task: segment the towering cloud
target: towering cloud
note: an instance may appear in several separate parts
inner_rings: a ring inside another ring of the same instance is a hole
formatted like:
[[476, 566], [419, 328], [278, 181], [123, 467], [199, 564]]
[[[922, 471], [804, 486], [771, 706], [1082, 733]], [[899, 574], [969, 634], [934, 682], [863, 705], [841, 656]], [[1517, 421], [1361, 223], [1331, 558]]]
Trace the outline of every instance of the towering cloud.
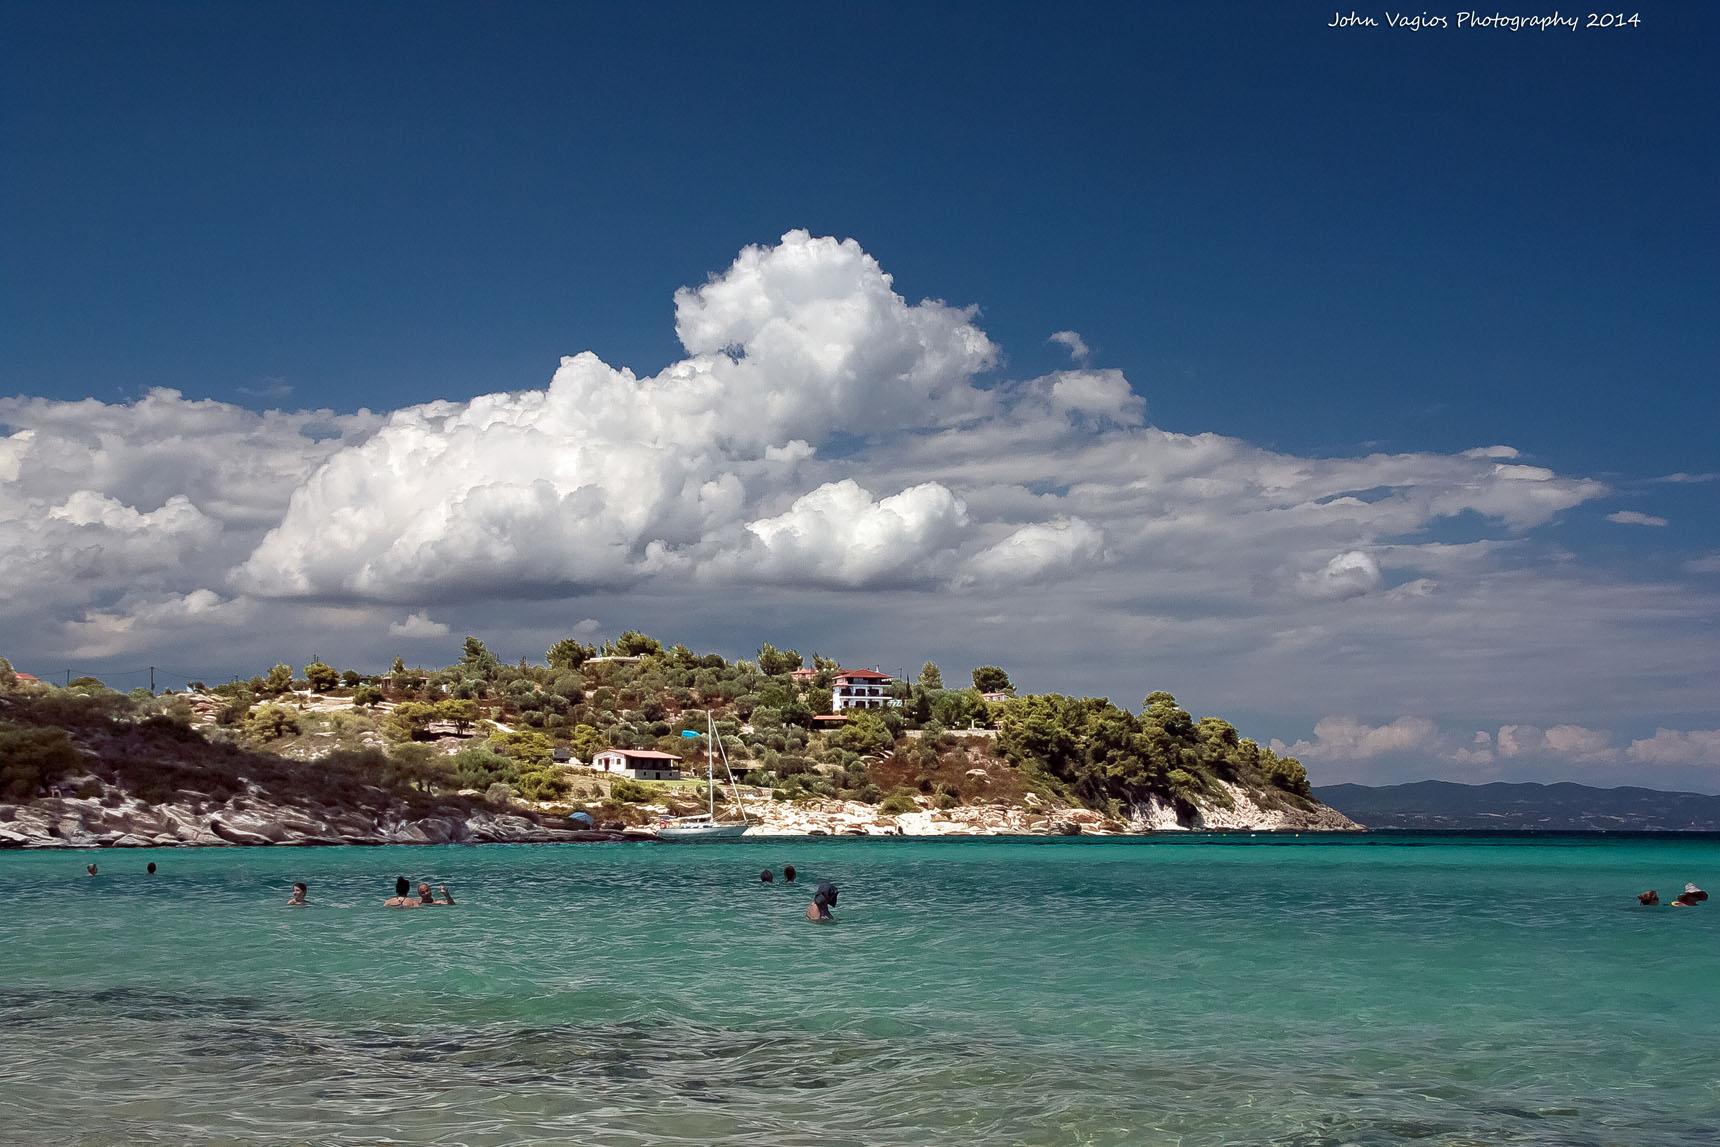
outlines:
[[[1077, 361], [1044, 377], [1008, 378], [972, 307], [909, 298], [858, 244], [791, 231], [774, 245], [746, 248], [724, 272], [675, 294], [675, 326], [686, 355], [647, 377], [583, 352], [564, 359], [545, 386], [382, 413], [258, 412], [157, 390], [130, 404], [0, 399], [0, 573], [11, 591], [0, 605], [0, 641], [15, 656], [163, 648], [248, 618], [258, 633], [289, 617], [291, 633], [432, 639], [492, 605], [629, 593], [666, 629], [719, 593], [800, 602], [835, 632], [868, 633], [899, 620], [929, 652], [1010, 618], [1025, 658], [1061, 659], [1091, 673], [1089, 688], [1135, 682], [1141, 660], [1294, 707], [1311, 695], [1384, 690], [1389, 672], [1413, 674], [1443, 713], [1469, 706], [1482, 718], [1497, 688], [1558, 692], [1584, 651], [1615, 650], [1642, 636], [1693, 682], [1717, 660], [1680, 621], [1713, 614], [1713, 598], [1688, 587], [1615, 581], [1574, 564], [1546, 562], [1536, 528], [1607, 491], [1601, 483], [1525, 463], [1513, 447], [1307, 458], [1212, 433], [1183, 434], [1150, 425], [1137, 382], [1090, 363], [1086, 341], [1066, 330], [1055, 337]], [[1423, 736], [1421, 724], [1322, 724], [1312, 745], [1352, 759]], [[1499, 683], [1440, 651], [1505, 647], [1535, 667]], [[1462, 522], [1459, 542], [1428, 535], [1438, 522]], [[1608, 652], [1628, 683], [1630, 657]]]

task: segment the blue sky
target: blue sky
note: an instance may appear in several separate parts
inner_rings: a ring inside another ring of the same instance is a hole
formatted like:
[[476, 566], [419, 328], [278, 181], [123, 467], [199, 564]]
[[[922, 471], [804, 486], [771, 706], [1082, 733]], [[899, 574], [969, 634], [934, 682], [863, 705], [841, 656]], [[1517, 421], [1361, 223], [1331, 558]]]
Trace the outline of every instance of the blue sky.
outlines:
[[[42, 401], [0, 417], [14, 433], [88, 398], [120, 410], [109, 434], [143, 443], [135, 402], [153, 387], [253, 410], [387, 411], [546, 385], [561, 356], [586, 351], [647, 377], [686, 357], [673, 296], [793, 229], [857, 241], [905, 298], [967, 306], [997, 352], [969, 372], [982, 392], [1081, 366], [1118, 371], [1145, 403], [1144, 424], [1316, 461], [1511, 445], [1518, 464], [1606, 486], [1529, 522], [1469, 507], [1307, 550], [1289, 584], [1341, 552], [1383, 556], [1386, 545], [1488, 542], [1515, 554], [1488, 575], [1577, 577], [1597, 627], [1574, 652], [1549, 639], [1544, 656], [1597, 666], [1553, 697], [1525, 690], [1515, 718], [1482, 702], [1516, 693], [1521, 636], [1482, 655], [1487, 687], [1362, 688], [1334, 664], [1309, 697], [1240, 684], [1230, 636], [1036, 667], [1033, 685], [1109, 692], [1128, 703], [1163, 679], [1293, 745], [1328, 715], [1383, 729], [1402, 716], [1431, 721], [1445, 741], [1504, 726], [1606, 728], [1619, 755], [1657, 730], [1712, 731], [1720, 713], [1699, 699], [1713, 639], [1718, 483], [1659, 479], [1720, 471], [1717, 295], [1715, 20], [1695, 6], [1656, 5], [1633, 30], [1534, 33], [1328, 29], [1330, 8], [1284, 4], [1094, 6], [1079, 13], [1018, 4], [813, 8], [803, 5], [5, 5], [0, 51], [0, 393]], [[306, 573], [292, 594], [229, 575], [283, 510], [253, 498], [224, 517], [188, 493], [205, 522], [184, 527], [195, 546], [233, 558], [221, 572], [183, 567], [150, 591], [67, 573], [88, 591], [0, 625], [4, 646], [42, 660], [119, 664], [205, 640], [146, 620], [196, 588], [314, 636], [321, 610], [383, 608], [376, 591]], [[543, 631], [586, 616], [617, 628], [629, 611], [715, 642], [746, 640], [747, 621], [706, 609], [707, 582], [653, 570], [531, 588], [505, 608], [473, 577], [387, 598], [389, 625], [408, 612], [502, 632], [532, 654]], [[962, 576], [934, 563], [864, 584], [776, 575], [806, 636], [852, 647], [880, 622], [950, 601]], [[742, 471], [746, 520], [778, 517], [790, 496], [852, 475], [878, 500], [938, 474], [880, 445], [845, 471], [841, 418], [813, 442], [829, 469], [760, 493]], [[163, 509], [172, 484], [93, 459], [16, 493], [44, 515], [84, 488], [144, 516]], [[1331, 771], [1466, 774], [1449, 749], [1407, 734], [1402, 759], [1335, 742]], [[1141, 626], [1210, 624], [1246, 608], [1171, 589], [1126, 611]], [[967, 623], [940, 633], [916, 622], [908, 656], [992, 657]], [[1092, 522], [1104, 542], [1057, 541], [1116, 571], [1132, 561], [1121, 530], [1069, 504], [1045, 512]], [[1412, 657], [1429, 642], [1351, 618], [1335, 646]], [[1604, 669], [1620, 636], [1658, 641], [1657, 625], [1695, 646], [1673, 658]], [[1583, 768], [1551, 758], [1534, 769], [1643, 779], [1648, 762], [1594, 749]], [[1433, 575], [1389, 563], [1340, 589], [1384, 592]], [[1713, 790], [1716, 767], [1655, 758], [1665, 777]], [[107, 503], [60, 514], [84, 532], [120, 528]], [[978, 529], [988, 496], [943, 478]], [[1290, 612], [1258, 622], [1284, 634], [1331, 626]], [[1047, 337], [1074, 329], [1092, 350], [1085, 364]], [[93, 618], [125, 618], [125, 638], [88, 639]], [[924, 418], [871, 428], [873, 441], [935, 425]], [[1632, 700], [1599, 722], [1589, 692]], [[996, 497], [998, 524], [1027, 522], [1021, 506]], [[168, 532], [152, 519], [123, 527], [157, 544]], [[1530, 769], [1530, 754], [1495, 755], [1489, 768]], [[1609, 584], [1632, 616], [1602, 618]], [[20, 526], [18, 555], [50, 544]], [[171, 470], [173, 436], [149, 452]], [[1051, 610], [1085, 609], [1074, 587]], [[1607, 521], [1623, 511], [1667, 525]], [[282, 462], [288, 487], [311, 473]]]

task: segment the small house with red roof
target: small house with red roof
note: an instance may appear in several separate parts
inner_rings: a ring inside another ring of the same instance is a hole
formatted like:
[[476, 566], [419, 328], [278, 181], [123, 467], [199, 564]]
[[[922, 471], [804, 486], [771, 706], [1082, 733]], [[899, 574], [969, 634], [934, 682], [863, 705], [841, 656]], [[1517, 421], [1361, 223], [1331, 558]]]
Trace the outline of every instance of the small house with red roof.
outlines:
[[610, 748], [593, 755], [590, 767], [595, 770], [628, 777], [635, 780], [681, 780], [681, 758], [673, 754], [649, 750]]

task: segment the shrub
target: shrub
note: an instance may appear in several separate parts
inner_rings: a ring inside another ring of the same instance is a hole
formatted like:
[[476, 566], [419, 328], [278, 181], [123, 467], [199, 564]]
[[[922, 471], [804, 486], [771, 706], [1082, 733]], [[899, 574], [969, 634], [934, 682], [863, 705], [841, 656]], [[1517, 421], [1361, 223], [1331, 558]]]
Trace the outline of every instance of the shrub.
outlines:
[[79, 769], [84, 761], [65, 732], [61, 729], [0, 727], [0, 798], [21, 803], [33, 799], [40, 790]]
[[243, 729], [246, 737], [257, 744], [299, 734], [301, 729], [296, 713], [287, 707], [275, 703], [256, 707], [244, 720]]
[[879, 814], [884, 815], [896, 815], [918, 811], [919, 806], [910, 793], [906, 790], [897, 790], [886, 796], [879, 806]]
[[618, 778], [611, 783], [610, 796], [613, 800], [625, 803], [647, 803], [651, 801], [653, 793], [646, 786], [627, 778]]
[[462, 749], [450, 759], [455, 778], [460, 787], [482, 791], [496, 783], [514, 783], [519, 779], [520, 771], [516, 762], [485, 747], [473, 745]]
[[320, 693], [325, 693], [337, 688], [340, 682], [340, 675], [335, 669], [320, 661], [314, 661], [304, 667], [305, 678], [311, 690]]

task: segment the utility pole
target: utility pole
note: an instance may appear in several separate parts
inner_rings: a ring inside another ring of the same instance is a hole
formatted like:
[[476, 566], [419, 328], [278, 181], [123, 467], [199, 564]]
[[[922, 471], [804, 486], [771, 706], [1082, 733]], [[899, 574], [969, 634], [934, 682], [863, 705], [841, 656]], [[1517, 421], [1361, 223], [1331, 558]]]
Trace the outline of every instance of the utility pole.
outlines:
[[65, 669], [65, 686], [69, 688], [71, 676], [71, 669]]
[[156, 695], [155, 674], [155, 668], [152, 664], [149, 668], [149, 688], [152, 696]]

